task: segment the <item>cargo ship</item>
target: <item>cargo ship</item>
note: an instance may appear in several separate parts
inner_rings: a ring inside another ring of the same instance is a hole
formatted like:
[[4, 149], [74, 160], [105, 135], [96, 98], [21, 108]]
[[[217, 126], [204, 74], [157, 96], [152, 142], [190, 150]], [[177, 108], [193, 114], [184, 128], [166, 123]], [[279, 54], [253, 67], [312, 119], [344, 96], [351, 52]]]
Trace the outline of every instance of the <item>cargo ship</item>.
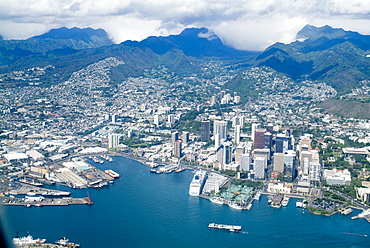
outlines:
[[199, 196], [201, 193], [204, 185], [206, 181], [207, 173], [206, 171], [202, 170], [197, 170], [190, 184], [189, 189], [189, 195], [194, 196]]
[[228, 230], [226, 231], [233, 232], [239, 232], [242, 228], [242, 226], [226, 225], [222, 224], [210, 223], [208, 226], [209, 229]]
[[114, 178], [119, 178], [120, 175], [112, 170], [108, 169], [110, 170], [105, 170], [105, 173]]

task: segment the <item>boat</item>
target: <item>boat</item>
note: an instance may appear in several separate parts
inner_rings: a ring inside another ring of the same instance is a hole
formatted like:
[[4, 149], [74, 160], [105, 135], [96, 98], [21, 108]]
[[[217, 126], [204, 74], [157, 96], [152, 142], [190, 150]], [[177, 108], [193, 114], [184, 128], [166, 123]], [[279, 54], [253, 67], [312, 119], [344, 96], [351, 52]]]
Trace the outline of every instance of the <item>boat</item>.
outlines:
[[104, 161], [95, 156], [91, 157], [91, 159], [96, 163], [104, 163]]
[[228, 230], [226, 231], [233, 232], [239, 232], [242, 228], [242, 226], [226, 225], [222, 224], [210, 223], [208, 226], [209, 229]]
[[273, 198], [271, 203], [270, 206], [274, 208], [280, 208], [282, 206], [281, 202], [282, 204], [283, 197], [282, 195], [278, 195]]
[[157, 170], [155, 169], [150, 169], [150, 172], [153, 173], [157, 173]]
[[248, 210], [250, 210], [252, 206], [252, 203], [248, 204], [249, 205], [245, 208]]
[[234, 209], [241, 210], [243, 209], [242, 206], [241, 207], [238, 203], [230, 201], [228, 202], [228, 206]]
[[189, 195], [194, 196], [199, 196], [201, 193], [204, 185], [206, 181], [207, 173], [207, 172], [203, 170], [200, 170], [196, 171], [195, 175], [194, 175], [189, 187]]
[[287, 206], [289, 202], [290, 198], [287, 196], [285, 196], [282, 201], [281, 204], [283, 206]]
[[107, 161], [112, 162], [113, 162], [113, 160], [110, 156], [106, 155], [102, 155], [101, 157]]
[[63, 238], [56, 241], [55, 243], [62, 246], [74, 247], [78, 247], [81, 245], [77, 244], [76, 244], [68, 241], [70, 240], [65, 237], [63, 237]]
[[261, 195], [261, 192], [257, 192], [254, 197], [254, 200], [259, 200]]
[[118, 178], [120, 175], [112, 170], [108, 169], [110, 170], [105, 170], [105, 173], [114, 178]]
[[30, 184], [30, 185], [39, 187], [43, 186], [43, 183], [40, 182], [35, 180], [36, 179], [32, 179], [23, 177], [24, 178], [19, 179], [18, 181], [23, 183]]
[[13, 238], [13, 243], [18, 246], [34, 244], [38, 244], [45, 243], [46, 239], [42, 239], [38, 238], [37, 239], [33, 239], [33, 238], [28, 232], [28, 235], [24, 237], [19, 237]]
[[213, 197], [209, 199], [211, 200], [210, 201], [217, 204], [224, 204], [223, 199], [219, 197]]
[[302, 208], [303, 206], [303, 202], [301, 201], [297, 201], [296, 204], [297, 209], [298, 208]]

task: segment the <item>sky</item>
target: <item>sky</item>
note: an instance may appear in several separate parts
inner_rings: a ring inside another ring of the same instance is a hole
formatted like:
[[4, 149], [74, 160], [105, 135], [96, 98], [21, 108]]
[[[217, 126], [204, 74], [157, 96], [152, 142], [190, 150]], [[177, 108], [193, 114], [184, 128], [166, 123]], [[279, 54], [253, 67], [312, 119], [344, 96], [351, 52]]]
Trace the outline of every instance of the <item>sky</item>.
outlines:
[[104, 29], [116, 44], [127, 40], [142, 40], [149, 36], [166, 36], [172, 34], [178, 34], [184, 29], [190, 27], [206, 27], [220, 37], [224, 44], [241, 50], [260, 51], [277, 42], [289, 43], [295, 40], [297, 32], [308, 24], [319, 27], [326, 25], [347, 30], [356, 31], [362, 34], [370, 35], [370, 0], [365, 0], [0, 0], [0, 34], [5, 39], [23, 39], [42, 34], [54, 28], [66, 27], [70, 28], [75, 27], [84, 28], [88, 27]]

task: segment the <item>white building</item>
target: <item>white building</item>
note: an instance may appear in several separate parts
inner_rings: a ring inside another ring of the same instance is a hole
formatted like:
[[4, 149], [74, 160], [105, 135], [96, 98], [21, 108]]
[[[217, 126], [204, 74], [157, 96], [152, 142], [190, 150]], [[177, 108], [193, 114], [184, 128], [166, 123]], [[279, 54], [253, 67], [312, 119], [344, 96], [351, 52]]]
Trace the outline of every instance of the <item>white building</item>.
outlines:
[[351, 181], [351, 175], [349, 171], [347, 169], [343, 170], [337, 170], [335, 167], [333, 170], [329, 170], [325, 169], [324, 172], [324, 178], [326, 181], [328, 185], [350, 185]]

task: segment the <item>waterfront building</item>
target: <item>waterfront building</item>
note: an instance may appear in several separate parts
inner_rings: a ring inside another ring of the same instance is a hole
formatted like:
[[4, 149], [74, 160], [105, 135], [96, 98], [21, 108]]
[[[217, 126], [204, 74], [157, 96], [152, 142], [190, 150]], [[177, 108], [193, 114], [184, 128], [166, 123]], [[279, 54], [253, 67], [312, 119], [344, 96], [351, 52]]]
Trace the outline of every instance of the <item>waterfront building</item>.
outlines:
[[202, 141], [206, 141], [208, 142], [210, 138], [210, 121], [208, 120], [206, 121], [202, 121], [201, 124], [201, 139]]

